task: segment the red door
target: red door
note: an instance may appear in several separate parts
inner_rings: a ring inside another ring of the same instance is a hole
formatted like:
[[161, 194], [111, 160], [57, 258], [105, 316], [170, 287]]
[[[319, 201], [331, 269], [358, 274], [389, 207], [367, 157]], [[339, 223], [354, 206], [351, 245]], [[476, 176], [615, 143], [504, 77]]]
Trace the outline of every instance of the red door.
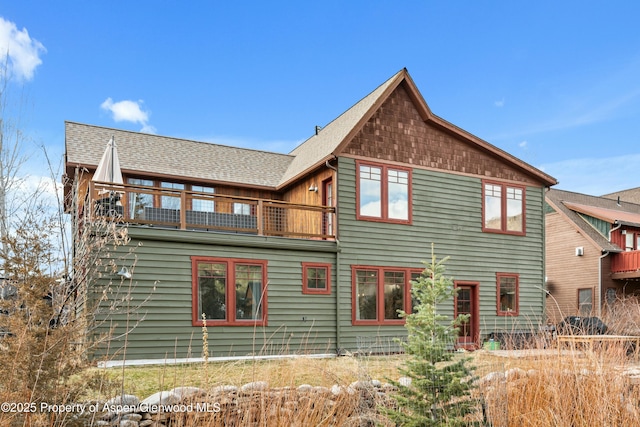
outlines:
[[454, 315], [456, 318], [460, 315], [468, 315], [468, 320], [459, 326], [459, 333], [457, 341], [457, 348], [474, 349], [478, 348], [479, 333], [478, 292], [478, 283], [458, 282], [455, 285], [458, 291], [455, 301], [455, 306]]

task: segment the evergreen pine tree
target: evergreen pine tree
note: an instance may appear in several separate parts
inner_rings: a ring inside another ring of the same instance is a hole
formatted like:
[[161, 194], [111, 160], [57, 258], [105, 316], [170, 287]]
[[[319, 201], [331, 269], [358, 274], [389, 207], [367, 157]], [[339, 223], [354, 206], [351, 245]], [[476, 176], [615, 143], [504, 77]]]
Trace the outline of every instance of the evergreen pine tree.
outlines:
[[412, 283], [412, 296], [417, 303], [411, 314], [400, 312], [406, 319], [408, 339], [403, 345], [408, 359], [400, 370], [403, 375], [411, 379], [411, 383], [391, 381], [398, 388], [398, 392], [392, 396], [398, 403], [398, 408], [386, 412], [399, 426], [446, 426], [469, 425], [463, 418], [474, 409], [470, 398], [472, 369], [468, 364], [468, 358], [457, 358], [453, 351], [458, 333], [457, 325], [467, 320], [462, 315], [452, 321], [445, 315], [439, 312], [439, 304], [446, 302], [451, 303], [456, 293], [452, 279], [445, 277], [445, 263], [449, 257], [437, 261], [432, 243], [432, 253], [431, 262], [423, 262], [427, 266], [419, 278]]

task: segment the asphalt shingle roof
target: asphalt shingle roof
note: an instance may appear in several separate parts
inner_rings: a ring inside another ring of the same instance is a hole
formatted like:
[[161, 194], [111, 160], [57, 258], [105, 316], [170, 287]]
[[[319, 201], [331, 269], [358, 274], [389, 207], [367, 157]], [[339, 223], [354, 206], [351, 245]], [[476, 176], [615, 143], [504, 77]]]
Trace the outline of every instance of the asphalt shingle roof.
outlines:
[[92, 170], [97, 166], [108, 141], [113, 135], [118, 149], [121, 167], [125, 173], [183, 178], [188, 180], [280, 189], [323, 164], [328, 160], [340, 154], [341, 150], [403, 80], [413, 94], [416, 106], [422, 113], [424, 119], [433, 121], [508, 162], [516, 166], [547, 185], [556, 184], [555, 179], [484, 141], [462, 130], [432, 114], [410, 77], [406, 69], [402, 69], [287, 155], [261, 151], [107, 128], [70, 122], [66, 122], [66, 158], [67, 168], [82, 166]]
[[131, 173], [162, 175], [188, 178], [189, 180], [222, 182], [255, 186], [276, 187], [281, 178], [293, 160], [293, 156], [289, 155], [227, 146], [134, 132], [88, 125], [71, 122], [65, 122], [66, 165], [77, 165], [93, 169], [97, 166], [111, 136], [115, 139], [119, 154], [119, 158], [122, 170]]
[[623, 251], [617, 245], [610, 243], [606, 237], [601, 234], [584, 219], [580, 214], [581, 213], [596, 217], [606, 221], [612, 221], [632, 222], [636, 220], [640, 220], [640, 205], [634, 203], [622, 202], [618, 205], [617, 200], [554, 189], [550, 189], [546, 194], [547, 201], [555, 208], [562, 212], [566, 216], [578, 227], [604, 250], [615, 252]]

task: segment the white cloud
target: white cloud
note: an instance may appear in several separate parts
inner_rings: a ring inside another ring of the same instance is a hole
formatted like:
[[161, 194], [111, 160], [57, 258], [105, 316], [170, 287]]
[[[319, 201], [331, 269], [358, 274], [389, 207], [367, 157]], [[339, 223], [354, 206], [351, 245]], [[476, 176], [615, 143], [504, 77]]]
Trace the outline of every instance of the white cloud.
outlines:
[[22, 80], [32, 80], [35, 69], [42, 63], [40, 55], [46, 52], [45, 47], [38, 41], [30, 37], [26, 29], [18, 30], [16, 24], [1, 17], [0, 18], [0, 61], [2, 61], [2, 67], [7, 64], [9, 76], [15, 76]]
[[640, 153], [622, 156], [602, 158], [584, 158], [572, 159], [543, 165], [539, 168], [557, 179], [559, 183], [556, 187], [564, 190], [598, 196], [622, 190], [639, 187], [640, 183], [637, 172], [637, 166], [640, 162]]
[[142, 108], [143, 101], [141, 100], [136, 101], [126, 100], [115, 102], [109, 97], [101, 104], [101, 108], [112, 113], [112, 117], [114, 121], [119, 122], [123, 121], [141, 124], [142, 126], [141, 132], [155, 134], [157, 130], [156, 128], [148, 123], [150, 113]]
[[521, 148], [526, 149], [528, 146], [528, 142], [525, 140], [522, 141], [517, 145]]
[[497, 107], [503, 107], [505, 104], [505, 100], [503, 97], [502, 99], [495, 101], [494, 104]]

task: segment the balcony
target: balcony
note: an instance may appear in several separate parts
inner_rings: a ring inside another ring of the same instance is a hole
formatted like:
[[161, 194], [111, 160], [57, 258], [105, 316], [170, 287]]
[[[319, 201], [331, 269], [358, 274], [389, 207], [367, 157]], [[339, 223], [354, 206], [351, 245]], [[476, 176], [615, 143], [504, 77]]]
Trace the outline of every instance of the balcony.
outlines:
[[615, 279], [621, 279], [636, 278], [640, 277], [640, 251], [637, 250], [633, 251], [629, 251], [618, 253], [613, 255], [611, 261], [611, 267], [612, 277]]
[[94, 207], [86, 213], [96, 218], [104, 218], [113, 219], [134, 225], [152, 225], [156, 227], [267, 236], [276, 236], [293, 238], [335, 240], [335, 207], [298, 204], [275, 200], [236, 196], [127, 184], [114, 184], [90, 182], [87, 205]]

